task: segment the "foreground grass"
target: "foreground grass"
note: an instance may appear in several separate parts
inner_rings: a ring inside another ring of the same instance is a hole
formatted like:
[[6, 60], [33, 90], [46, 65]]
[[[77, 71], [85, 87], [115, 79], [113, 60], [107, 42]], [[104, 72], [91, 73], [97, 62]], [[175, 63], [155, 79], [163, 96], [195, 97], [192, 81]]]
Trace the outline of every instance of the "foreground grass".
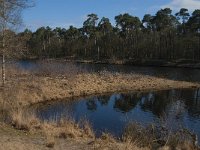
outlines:
[[[20, 149], [44, 149], [48, 148], [61, 149], [152, 149], [152, 145], [148, 144], [140, 146], [138, 137], [134, 138], [129, 133], [137, 135], [139, 134], [132, 129], [136, 128], [130, 127], [122, 142], [108, 134], [102, 134], [101, 138], [96, 139], [92, 130], [88, 122], [86, 121], [79, 123], [75, 123], [72, 119], [62, 120], [58, 123], [41, 122], [32, 114], [26, 113], [25, 108], [30, 105], [41, 102], [45, 102], [51, 100], [99, 94], [116, 92], [129, 91], [161, 90], [180, 88], [193, 88], [200, 87], [200, 84], [181, 81], [175, 81], [162, 78], [132, 74], [113, 73], [109, 72], [91, 73], [78, 70], [73, 66], [69, 68], [65, 68], [65, 70], [60, 69], [60, 72], [54, 72], [54, 68], [47, 69], [46, 67], [39, 71], [33, 72], [28, 72], [23, 70], [15, 69], [11, 67], [7, 69], [7, 79], [6, 86], [0, 89], [0, 100], [1, 122], [5, 121], [14, 127], [14, 129], [7, 125], [1, 123], [0, 130], [1, 137], [0, 142], [4, 150], [5, 149], [16, 149], [17, 145], [21, 145]], [[182, 142], [181, 146], [185, 146], [186, 149], [196, 149], [189, 143]], [[170, 149], [167, 145], [159, 149]], [[180, 147], [180, 143], [175, 146]]]
[[[1, 137], [0, 140], [0, 145], [2, 150], [16, 150], [14, 149], [24, 150], [28, 149], [33, 150], [37, 149], [38, 150], [44, 150], [49, 148], [59, 150], [76, 150], [80, 149], [85, 150], [152, 150], [150, 149], [169, 150], [173, 149], [182, 150], [198, 150], [198, 147], [195, 147], [191, 141], [183, 141], [175, 142], [181, 138], [176, 136], [170, 137], [169, 135], [169, 142], [167, 142], [160, 147], [156, 142], [151, 140], [155, 140], [153, 135], [149, 133], [150, 131], [149, 129], [139, 130], [142, 128], [138, 127], [135, 130], [135, 125], [129, 126], [129, 130], [122, 140], [117, 139], [109, 134], [103, 133], [101, 137], [97, 138], [78, 136], [73, 137], [70, 135], [65, 134], [69, 124], [63, 124], [63, 126], [52, 126], [51, 124], [47, 124], [39, 125], [45, 130], [41, 130], [33, 131], [33, 126], [29, 128], [32, 130], [15, 130], [17, 129], [12, 127], [5, 124], [0, 123], [0, 133]], [[131, 135], [130, 132], [134, 132]], [[135, 138], [135, 135], [139, 137]]]

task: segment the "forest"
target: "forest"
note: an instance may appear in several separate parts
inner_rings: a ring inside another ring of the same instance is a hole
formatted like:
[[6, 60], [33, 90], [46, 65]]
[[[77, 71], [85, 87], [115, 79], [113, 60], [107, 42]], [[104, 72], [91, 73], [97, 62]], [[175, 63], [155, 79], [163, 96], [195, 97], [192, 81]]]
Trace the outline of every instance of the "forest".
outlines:
[[27, 50], [23, 54], [25, 58], [62, 58], [80, 60], [100, 60], [98, 61], [107, 60], [139, 60], [143, 59], [150, 60], [173, 60], [184, 59], [196, 61], [196, 60], [200, 60], [200, 8], [190, 13], [188, 9], [183, 8], [178, 12], [172, 15], [172, 11], [169, 7], [164, 9], [160, 9], [155, 15], [147, 14], [144, 15], [143, 19], [126, 13], [115, 16], [115, 25], [112, 25], [109, 18], [104, 17], [99, 19], [97, 14], [89, 14], [84, 22], [82, 27], [78, 28], [71, 26], [67, 29], [58, 27], [54, 29], [48, 27], [40, 27], [34, 33], [28, 29], [16, 35], [21, 39], [26, 39], [25, 49]]
[[[131, 13], [123, 13], [116, 15], [114, 19], [98, 16], [97, 12], [104, 11], [107, 4], [110, 12], [103, 12], [109, 16], [114, 12], [118, 12], [122, 9], [130, 11], [129, 6], [136, 8], [143, 7], [139, 12], [145, 11], [150, 7], [157, 8], [157, 3], [153, 2], [147, 6], [142, 1], [138, 1], [138, 7], [122, 0], [115, 5], [116, 1], [86, 1], [78, 0], [74, 1], [40, 0], [0, 0], [0, 56], [1, 60], [0, 69], [0, 150], [48, 150], [52, 149], [65, 150], [78, 149], [83, 150], [142, 150], [172, 150], [195, 150], [200, 149], [200, 51], [200, 1], [184, 0], [184, 6], [181, 0], [170, 1], [170, 4], [175, 2], [181, 6], [177, 11], [167, 8], [155, 10], [155, 14], [145, 14], [140, 17], [135, 16]], [[53, 27], [43, 25], [59, 18], [57, 24], [65, 18], [71, 20], [75, 14], [79, 16], [84, 14], [78, 9], [88, 12], [86, 17], [79, 27], [71, 26], [67, 27]], [[24, 17], [27, 26], [40, 19], [42, 26], [32, 31], [34, 27], [19, 31]], [[191, 4], [190, 8], [199, 8], [193, 11], [181, 7], [189, 6], [185, 4]], [[165, 6], [166, 0], [158, 7]], [[25, 9], [33, 9], [22, 14]], [[95, 9], [96, 14], [90, 13]], [[116, 11], [112, 10], [116, 6]]]

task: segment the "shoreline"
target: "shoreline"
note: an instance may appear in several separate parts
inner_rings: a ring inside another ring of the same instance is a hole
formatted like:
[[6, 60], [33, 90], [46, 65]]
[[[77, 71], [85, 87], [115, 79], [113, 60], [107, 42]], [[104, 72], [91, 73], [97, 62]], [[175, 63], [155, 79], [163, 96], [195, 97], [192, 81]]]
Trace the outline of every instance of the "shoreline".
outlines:
[[19, 61], [48, 61], [57, 61], [74, 63], [83, 64], [92, 64], [117, 65], [127, 66], [146, 67], [155, 67], [172, 68], [176, 68], [195, 69], [200, 69], [200, 61], [194, 60], [176, 59], [178, 60], [164, 60], [160, 59], [156, 60], [143, 59], [133, 60], [101, 60], [103, 61], [88, 59], [87, 61], [86, 59], [82, 60], [76, 59], [58, 58], [45, 58], [41, 59], [37, 58], [32, 59], [26, 58], [28, 59], [19, 59]]
[[142, 91], [148, 91], [176, 89], [189, 88], [199, 88], [200, 84], [198, 83], [183, 81], [177, 81], [168, 79], [149, 76], [145, 75], [127, 74], [120, 74], [122, 73], [114, 74], [108, 72], [100, 74], [96, 73], [84, 73], [76, 75], [70, 78], [64, 77], [51, 77], [29, 76], [25, 75], [17, 78], [13, 77], [8, 81], [6, 86], [4, 90], [0, 90], [1, 96], [2, 94], [2, 99], [8, 99], [8, 94], [10, 100], [6, 100], [11, 102], [14, 97], [14, 101], [18, 103], [22, 106], [26, 106], [32, 104], [30, 105], [40, 102], [62, 99], [83, 97], [84, 96], [99, 95], [113, 93], [117, 92]]
[[85, 95], [81, 95], [69, 97], [66, 97], [58, 99], [53, 99], [42, 101], [38, 101], [40, 102], [34, 103], [29, 105], [29, 108], [35, 106], [39, 105], [43, 105], [43, 104], [45, 105], [51, 103], [55, 103], [61, 101], [66, 101], [64, 100], [68, 101], [70, 100], [74, 101], [78, 101], [78, 100], [83, 98], [84, 99], [90, 98], [94, 96], [105, 96], [110, 95], [116, 93], [125, 94], [141, 92], [141, 93], [150, 92], [169, 91], [167, 90], [185, 90], [196, 89], [200, 88], [200, 86], [191, 86], [189, 87], [173, 88], [174, 87], [170, 88], [156, 89], [158, 88], [153, 89], [149, 90], [151, 89], [139, 90], [133, 90], [117, 91], [112, 92], [98, 93]]
[[[130, 150], [134, 148], [139, 150], [138, 146], [132, 143], [127, 139], [129, 141], [120, 141], [109, 135], [103, 135], [103, 139], [94, 137], [93, 131], [89, 124], [86, 123], [86, 127], [82, 128], [69, 120], [59, 125], [54, 123], [42, 123], [32, 114], [23, 112], [23, 108], [28, 108], [34, 105], [55, 102], [64, 99], [77, 99], [81, 97], [87, 97], [97, 95], [108, 94], [118, 92], [136, 92], [155, 91], [175, 89], [200, 88], [200, 84], [191, 82], [170, 80], [165, 78], [160, 78], [151, 76], [134, 74], [104, 72], [96, 73], [87, 73], [67, 74], [60, 76], [46, 76], [30, 74], [29, 72], [20, 72], [19, 74], [13, 73], [8, 79], [5, 88], [0, 88], [0, 107], [12, 112], [8, 112], [12, 119], [11, 124], [6, 125], [5, 130], [0, 121], [0, 131], [2, 137], [11, 140], [5, 144], [6, 148], [16, 143], [11, 141], [16, 140], [16, 136], [19, 138], [18, 143], [23, 143], [23, 140], [26, 139], [26, 134], [21, 135], [21, 133], [27, 132], [27, 135], [34, 133], [34, 134], [41, 133], [38, 137], [32, 136], [36, 141], [43, 140], [42, 143], [38, 144], [33, 143], [32, 138], [27, 137], [29, 142], [23, 147], [33, 146], [34, 149], [39, 146], [42, 150], [50, 146], [57, 148], [61, 145], [64, 145], [70, 147], [69, 141], [71, 141], [71, 146], [74, 147], [82, 142], [85, 149], [92, 149], [97, 144], [100, 150], [102, 147], [107, 147], [115, 149], [121, 146], [123, 150], [130, 144]], [[11, 136], [6, 132], [1, 132], [3, 130], [17, 131]], [[78, 146], [77, 149], [82, 148]], [[0, 143], [3, 143], [1, 139]], [[87, 144], [92, 143], [94, 144]]]
[[108, 60], [104, 62], [104, 61], [86, 60], [74, 60], [70, 61], [69, 59], [69, 62], [83, 63], [88, 64], [99, 64], [116, 65], [122, 65], [142, 67], [155, 67], [172, 68], [187, 68], [196, 69], [200, 69], [200, 62], [198, 61], [193, 61], [189, 60], [189, 63], [185, 63], [183, 62], [188, 60], [175, 60], [171, 61], [159, 60], [132, 60], [134, 61], [128, 60], [124, 60], [112, 61]]
[[200, 69], [200, 61], [195, 60], [179, 59], [175, 60], [171, 60], [155, 59], [156, 60], [150, 59], [142, 59], [134, 60], [130, 59], [118, 60], [109, 60], [111, 59], [105, 60], [101, 60], [83, 59], [80, 60], [78, 59], [57, 58], [52, 58], [48, 59], [44, 58], [45, 59], [34, 58], [36, 59], [23, 59], [21, 60], [30, 61], [35, 61], [40, 60], [49, 61], [53, 61], [70, 62], [74, 63], [91, 64], [98, 64], [115, 65], [125, 65], [130, 66], [147, 67], [157, 67], [174, 68], [187, 68], [196, 69]]

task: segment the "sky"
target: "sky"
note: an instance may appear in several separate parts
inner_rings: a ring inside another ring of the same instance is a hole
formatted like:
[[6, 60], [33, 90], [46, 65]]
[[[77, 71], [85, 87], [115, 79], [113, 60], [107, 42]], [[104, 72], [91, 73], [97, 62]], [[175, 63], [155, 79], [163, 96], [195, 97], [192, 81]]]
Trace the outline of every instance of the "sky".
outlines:
[[23, 24], [21, 30], [28, 28], [34, 31], [38, 28], [42, 26], [50, 26], [51, 28], [60, 27], [67, 28], [71, 25], [78, 27], [82, 26], [84, 20], [86, 20], [88, 14], [93, 13], [97, 14], [99, 18], [104, 16], [109, 18], [113, 26], [115, 22], [114, 17], [122, 13], [128, 13], [134, 16], [138, 16], [142, 19], [145, 14], [149, 13], [153, 15], [161, 8], [170, 7], [175, 14], [180, 8], [187, 8], [191, 11], [196, 9], [200, 9], [200, 0], [35, 0], [35, 6], [27, 9], [23, 11]]

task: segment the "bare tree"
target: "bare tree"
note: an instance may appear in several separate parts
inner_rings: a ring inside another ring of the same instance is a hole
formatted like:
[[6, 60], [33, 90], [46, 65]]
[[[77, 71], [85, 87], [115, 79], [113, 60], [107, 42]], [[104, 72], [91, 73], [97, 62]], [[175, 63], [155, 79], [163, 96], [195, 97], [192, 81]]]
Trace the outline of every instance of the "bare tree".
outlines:
[[[13, 32], [14, 27], [20, 25], [21, 21], [21, 11], [26, 8], [30, 6], [32, 2], [29, 0], [0, 0], [0, 23], [1, 41], [0, 40], [1, 44], [0, 50], [2, 57], [2, 84], [4, 87], [6, 79], [5, 68], [6, 70], [5, 62], [5, 58], [8, 54], [11, 49], [18, 47], [19, 43], [17, 42], [13, 42], [17, 39], [13, 40], [16, 36], [17, 35]], [[15, 45], [12, 44], [17, 44]]]

